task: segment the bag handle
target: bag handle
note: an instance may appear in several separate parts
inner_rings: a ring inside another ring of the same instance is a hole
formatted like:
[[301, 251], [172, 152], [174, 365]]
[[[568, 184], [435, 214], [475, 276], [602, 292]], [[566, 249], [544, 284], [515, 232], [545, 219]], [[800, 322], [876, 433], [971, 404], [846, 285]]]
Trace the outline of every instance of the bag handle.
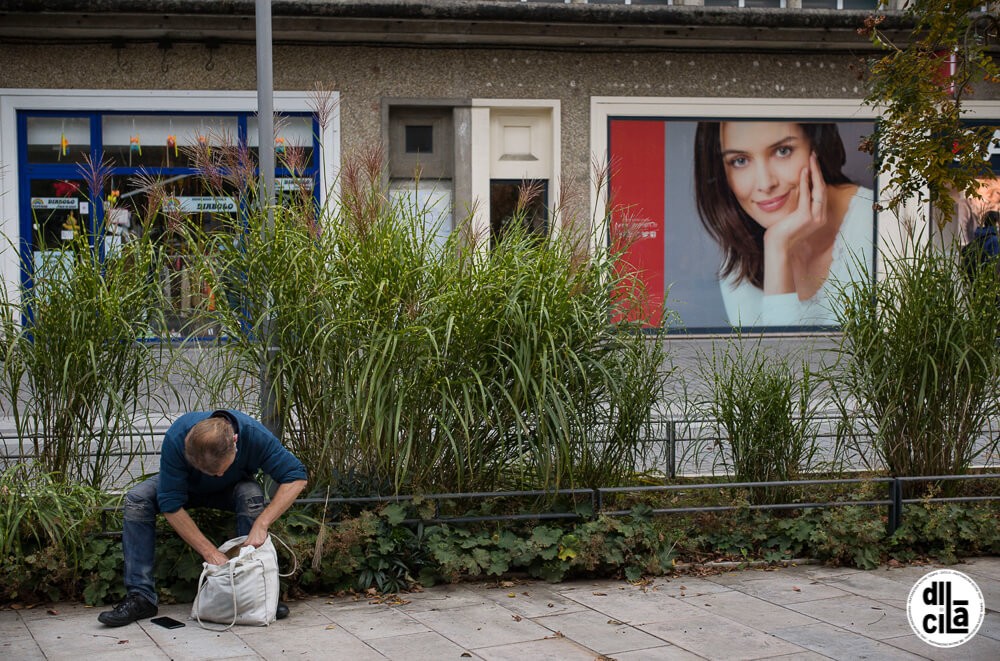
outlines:
[[229, 625], [219, 629], [208, 626], [201, 619], [200, 599], [207, 572], [209, 571], [208, 566], [205, 567], [199, 579], [198, 589], [195, 600], [195, 604], [199, 606], [196, 610], [196, 617], [199, 624], [203, 629], [221, 632], [227, 631], [233, 627], [238, 619], [236, 590], [235, 590], [234, 563], [229, 562], [229, 574], [233, 604], [233, 620]]
[[294, 575], [298, 570], [299, 566], [295, 552], [279, 537], [273, 533], [269, 533], [270, 536], [281, 544], [288, 552], [293, 560], [294, 565], [292, 570], [287, 573], [278, 573], [278, 577], [288, 577]]

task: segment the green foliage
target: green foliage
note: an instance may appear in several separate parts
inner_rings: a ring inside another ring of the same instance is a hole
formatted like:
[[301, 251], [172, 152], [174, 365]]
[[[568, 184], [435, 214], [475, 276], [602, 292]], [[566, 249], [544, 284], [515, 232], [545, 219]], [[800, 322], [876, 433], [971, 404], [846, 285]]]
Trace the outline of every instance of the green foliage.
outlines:
[[966, 503], [926, 503], [906, 506], [902, 525], [889, 540], [891, 555], [900, 560], [908, 561], [928, 556], [945, 563], [956, 563], [961, 555], [997, 555], [1000, 551], [1000, 529], [997, 525], [998, 515], [996, 506], [971, 506]]
[[[847, 439], [874, 470], [885, 468], [894, 476], [963, 474], [979, 455], [996, 451], [996, 438], [976, 450], [977, 437], [998, 412], [997, 394], [1000, 390], [1000, 357], [995, 340], [1000, 323], [1000, 278], [995, 269], [983, 269], [971, 282], [962, 269], [957, 249], [913, 243], [906, 252], [886, 255], [884, 278], [879, 282], [857, 280], [844, 290], [838, 315], [843, 330], [837, 366], [833, 375], [837, 402], [846, 422]], [[867, 458], [868, 438], [875, 455]]]
[[16, 464], [0, 474], [0, 585], [4, 586], [0, 593], [2, 600], [33, 599], [42, 596], [53, 600], [74, 594], [77, 582], [88, 568], [87, 559], [90, 553], [90, 535], [97, 529], [99, 506], [102, 500], [98, 492], [84, 485], [68, 484], [51, 475], [38, 472]]
[[160, 400], [160, 374], [172, 349], [169, 342], [147, 342], [162, 325], [161, 291], [156, 275], [161, 257], [148, 235], [126, 242], [102, 260], [96, 247], [103, 244], [103, 235], [83, 231], [55, 251], [40, 245], [36, 254], [48, 256], [46, 260], [24, 268], [33, 273], [32, 284], [17, 301], [0, 300], [3, 339], [0, 348], [0, 396], [13, 418], [19, 441], [19, 454], [33, 456], [37, 470], [67, 482], [83, 482], [95, 488], [109, 486], [121, 476], [136, 451], [130, 435], [148, 410]]
[[[544, 488], [621, 483], [637, 463], [641, 437], [668, 375], [659, 331], [646, 337], [633, 322], [610, 322], [640, 303], [638, 291], [610, 303], [620, 277], [608, 252], [587, 253], [588, 238], [538, 238], [516, 222], [492, 250], [478, 244], [462, 222], [440, 243], [435, 228], [427, 228], [424, 211], [391, 199], [381, 185], [381, 161], [376, 153], [363, 162], [347, 162], [337, 202], [317, 211], [312, 200], [289, 200], [273, 210], [273, 227], [263, 214], [251, 215], [248, 227], [233, 226], [214, 236], [191, 237], [204, 245], [203, 273], [214, 286], [217, 320], [229, 340], [222, 345], [230, 369], [218, 372], [223, 383], [257, 379], [263, 360], [274, 377], [275, 397], [284, 420], [296, 422], [285, 441], [307, 466], [314, 486], [332, 486], [334, 493], [359, 490], [358, 476], [370, 482], [368, 493], [383, 489], [428, 492], [526, 487]], [[279, 350], [264, 352], [264, 336]]]
[[[732, 513], [704, 513], [687, 522], [686, 533], [679, 538], [678, 551], [682, 557], [770, 561], [809, 558], [832, 564], [872, 569], [891, 559], [906, 562], [929, 559], [947, 563], [957, 562], [961, 556], [995, 554], [1000, 546], [1000, 532], [997, 528], [997, 509], [995, 504], [949, 503], [922, 503], [905, 505], [901, 527], [891, 536], [887, 530], [887, 512], [885, 508], [866, 505], [852, 505], [781, 512], [739, 510]], [[885, 498], [885, 485], [863, 484], [851, 492], [850, 500], [857, 501]]]
[[[738, 335], [727, 341], [722, 349], [714, 345], [711, 357], [701, 357], [702, 377], [711, 389], [709, 399], [698, 406], [702, 415], [713, 421], [713, 431], [724, 447], [719, 456], [727, 474], [737, 481], [784, 481], [796, 479], [803, 471], [815, 469], [816, 441], [817, 436], [813, 398], [815, 380], [804, 360], [798, 370], [794, 369], [787, 358], [764, 350], [760, 337], [752, 339]], [[787, 496], [787, 490], [779, 487], [749, 489], [748, 496], [751, 504], [782, 502]]]
[[[988, 48], [997, 28], [996, 19], [980, 11], [985, 3], [995, 12], [996, 3], [977, 0], [909, 0], [905, 14], [914, 25], [904, 46], [895, 44], [881, 27], [884, 17], [870, 17], [863, 28], [874, 44], [888, 53], [869, 63], [867, 104], [879, 109], [881, 120], [866, 143], [868, 150], [877, 155], [879, 174], [888, 175], [891, 191], [888, 206], [896, 210], [909, 200], [922, 199], [926, 189], [939, 213], [942, 225], [952, 218], [954, 208], [951, 193], [958, 192], [967, 197], [978, 197], [978, 177], [991, 176], [987, 156], [996, 126], [969, 126], [964, 122], [962, 101], [977, 88], [995, 84], [1000, 78], [1000, 71]], [[948, 71], [948, 55], [953, 55], [957, 63], [954, 73]]]

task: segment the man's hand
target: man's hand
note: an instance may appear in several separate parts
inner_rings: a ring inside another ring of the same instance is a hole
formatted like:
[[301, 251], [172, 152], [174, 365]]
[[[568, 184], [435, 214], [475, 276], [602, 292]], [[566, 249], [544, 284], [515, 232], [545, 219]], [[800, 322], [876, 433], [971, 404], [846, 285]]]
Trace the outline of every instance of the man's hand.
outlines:
[[258, 517], [254, 523], [244, 545], [258, 547], [266, 541], [270, 525], [278, 518], [292, 505], [299, 494], [307, 484], [307, 480], [299, 480], [293, 482], [281, 484], [278, 488], [268, 506]]
[[228, 560], [225, 554], [221, 553], [211, 541], [207, 539], [190, 516], [184, 509], [181, 508], [171, 513], [163, 513], [166, 519], [184, 541], [203, 557], [204, 561], [214, 565], [225, 564]]
[[205, 554], [203, 556], [204, 561], [212, 565], [222, 565], [229, 561], [228, 560], [227, 556], [216, 549], [214, 549], [211, 553]]
[[244, 544], [246, 546], [260, 547], [266, 540], [268, 535], [268, 526], [264, 525], [260, 517], [254, 523]]

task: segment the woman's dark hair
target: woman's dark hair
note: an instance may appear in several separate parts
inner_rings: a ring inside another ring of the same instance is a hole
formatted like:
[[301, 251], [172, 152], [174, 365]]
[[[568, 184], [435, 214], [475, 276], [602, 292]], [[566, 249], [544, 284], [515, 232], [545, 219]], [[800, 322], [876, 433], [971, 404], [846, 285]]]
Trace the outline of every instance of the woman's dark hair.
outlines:
[[[746, 280], [758, 288], [763, 288], [763, 245], [764, 229], [743, 210], [729, 187], [721, 147], [721, 122], [698, 122], [694, 145], [694, 181], [697, 207], [703, 226], [722, 248], [724, 256], [720, 272], [721, 278], [735, 273], [737, 283]], [[852, 183], [842, 170], [846, 160], [846, 152], [836, 124], [830, 123], [799, 123], [817, 156], [824, 182], [829, 185], [839, 185]]]

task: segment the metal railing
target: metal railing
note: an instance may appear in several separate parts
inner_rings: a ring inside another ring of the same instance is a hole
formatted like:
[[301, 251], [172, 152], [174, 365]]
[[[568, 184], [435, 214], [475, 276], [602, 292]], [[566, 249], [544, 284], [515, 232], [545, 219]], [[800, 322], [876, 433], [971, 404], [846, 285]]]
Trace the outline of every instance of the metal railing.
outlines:
[[[660, 516], [695, 513], [746, 510], [800, 510], [822, 508], [856, 506], [887, 507], [887, 533], [892, 534], [903, 524], [905, 505], [920, 503], [977, 502], [1000, 501], [1000, 496], [931, 496], [919, 498], [903, 498], [906, 483], [985, 480], [1000, 478], [999, 472], [963, 475], [827, 479], [762, 482], [720, 482], [688, 484], [621, 487], [601, 487], [581, 489], [443, 493], [439, 494], [320, 498], [316, 497], [300, 498], [295, 501], [296, 506], [321, 505], [325, 507], [344, 505], [368, 506], [389, 503], [411, 503], [418, 500], [435, 502], [434, 516], [427, 518], [406, 518], [402, 524], [449, 524], [557, 520], [594, 520], [601, 516], [626, 516], [633, 513], [633, 509], [605, 509], [605, 503], [609, 496], [660, 493], [683, 493], [702, 490], [755, 489], [763, 488], [833, 486], [857, 484], [875, 484], [888, 486], [886, 498], [870, 500], [843, 500], [731, 505], [715, 505], [651, 508], [649, 513]], [[573, 510], [558, 512], [527, 512], [474, 516], [440, 516], [441, 501], [467, 501], [508, 498], [540, 498], [555, 499], [560, 497], [589, 500], [589, 515]], [[119, 507], [105, 507], [102, 511], [102, 527], [105, 535], [120, 536], [120, 531], [108, 531], [107, 514], [118, 511]]]

